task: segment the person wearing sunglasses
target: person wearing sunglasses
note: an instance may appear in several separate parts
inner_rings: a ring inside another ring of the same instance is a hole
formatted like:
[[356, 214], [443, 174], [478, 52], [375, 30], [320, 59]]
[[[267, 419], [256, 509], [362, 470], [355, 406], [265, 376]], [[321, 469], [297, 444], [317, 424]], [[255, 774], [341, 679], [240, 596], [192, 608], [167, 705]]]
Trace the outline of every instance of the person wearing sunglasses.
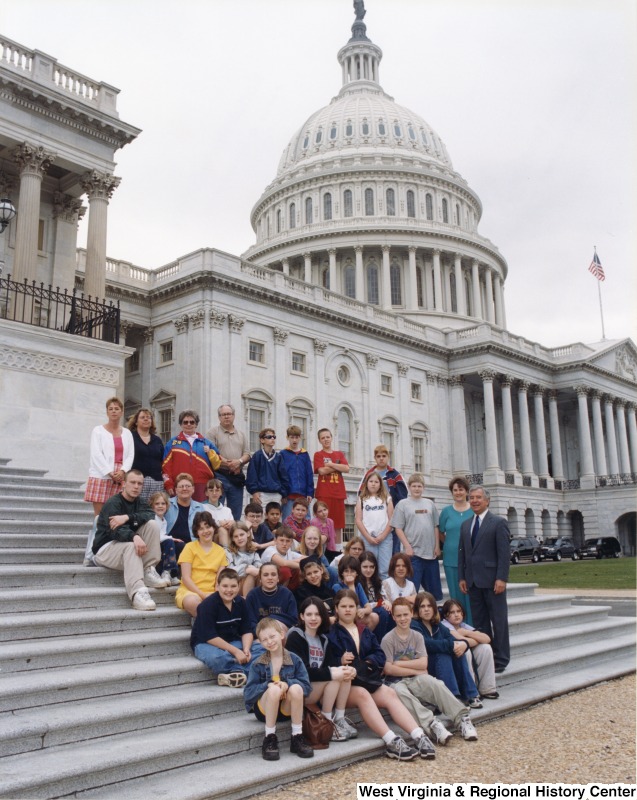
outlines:
[[271, 502], [284, 503], [287, 498], [290, 486], [289, 477], [280, 452], [275, 450], [276, 438], [275, 431], [271, 428], [265, 428], [260, 431], [259, 436], [261, 448], [253, 454], [248, 467], [246, 478], [246, 487], [251, 496], [251, 501], [264, 507]]
[[217, 448], [212, 442], [196, 431], [200, 416], [194, 411], [189, 409], [181, 412], [179, 416], [180, 432], [177, 436], [170, 439], [165, 448], [162, 469], [165, 488], [171, 496], [175, 496], [175, 481], [178, 475], [186, 473], [193, 477], [194, 485], [193, 499], [199, 502], [206, 502], [206, 489], [208, 481], [215, 476], [214, 471], [222, 464]]

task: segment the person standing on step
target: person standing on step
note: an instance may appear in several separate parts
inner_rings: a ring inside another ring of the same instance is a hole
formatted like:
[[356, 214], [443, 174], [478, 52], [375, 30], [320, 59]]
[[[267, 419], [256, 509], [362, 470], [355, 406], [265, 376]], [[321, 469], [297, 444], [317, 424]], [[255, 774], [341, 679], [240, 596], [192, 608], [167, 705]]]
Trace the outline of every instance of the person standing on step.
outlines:
[[235, 408], [229, 404], [224, 404], [217, 409], [219, 424], [208, 431], [205, 436], [217, 447], [222, 462], [215, 472], [215, 476], [222, 484], [226, 504], [229, 508], [235, 521], [240, 520], [243, 506], [245, 479], [244, 469], [251, 458], [248, 446], [248, 441], [244, 433], [235, 428]]
[[168, 584], [157, 572], [155, 568], [161, 557], [159, 524], [154, 520], [154, 513], [140, 497], [144, 482], [144, 475], [139, 470], [130, 470], [125, 477], [122, 492], [108, 499], [104, 504], [98, 517], [93, 549], [95, 565], [123, 571], [126, 590], [134, 608], [143, 611], [154, 611], [156, 607], [146, 587], [165, 588]]
[[510, 532], [507, 520], [489, 512], [490, 492], [482, 486], [471, 486], [469, 493], [469, 502], [474, 516], [462, 524], [459, 545], [458, 572], [460, 590], [469, 597], [474, 627], [491, 637], [496, 674], [503, 672], [510, 661], [510, 651], [506, 586], [509, 574], [510, 558]]

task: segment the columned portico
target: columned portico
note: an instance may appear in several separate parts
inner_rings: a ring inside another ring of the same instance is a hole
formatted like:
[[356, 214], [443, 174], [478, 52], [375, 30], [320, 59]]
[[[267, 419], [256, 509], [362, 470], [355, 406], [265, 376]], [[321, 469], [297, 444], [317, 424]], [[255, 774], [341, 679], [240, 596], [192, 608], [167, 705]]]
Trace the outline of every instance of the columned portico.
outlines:
[[528, 393], [529, 383], [526, 381], [520, 381], [518, 385], [518, 394], [521, 448], [521, 471], [524, 478], [531, 480], [532, 485], [538, 485], [537, 478], [533, 468], [532, 449], [528, 408]]
[[549, 475], [545, 425], [543, 400], [544, 396], [544, 389], [540, 387], [536, 387], [533, 391], [536, 438], [536, 446], [538, 458], [538, 475], [541, 480], [546, 482], [546, 488], [553, 488], [553, 481]]
[[115, 189], [120, 185], [121, 178], [94, 170], [84, 174], [81, 181], [82, 188], [87, 192], [89, 203], [89, 215], [88, 222], [86, 268], [84, 286], [84, 294], [96, 298], [101, 299], [105, 297], [106, 246], [107, 236], [107, 213], [108, 203]]
[[506, 375], [501, 377], [501, 388], [503, 423], [504, 449], [504, 469], [505, 473], [514, 474], [514, 482], [519, 484], [523, 483], [517, 469], [515, 450], [514, 429], [511, 393], [511, 386], [514, 379], [510, 376]]
[[465, 474], [469, 472], [468, 453], [468, 444], [464, 393], [462, 376], [452, 376], [449, 380], [451, 398], [452, 438], [453, 455], [452, 460], [452, 470], [454, 474]]
[[606, 435], [608, 451], [608, 464], [611, 475], [618, 475], [620, 471], [619, 465], [614, 415], [613, 400], [610, 396], [605, 396], [604, 401], [604, 406], [606, 426]]
[[479, 374], [483, 382], [483, 390], [485, 421], [485, 444], [486, 464], [484, 472], [484, 478], [485, 482], [495, 483], [502, 482], [504, 476], [500, 468], [498, 457], [497, 432], [495, 406], [493, 388], [494, 370], [482, 370]]
[[590, 423], [588, 409], [588, 388], [582, 385], [574, 387], [577, 394], [578, 404], [578, 434], [580, 453], [580, 480], [582, 488], [594, 488], [595, 482], [595, 477], [590, 430]]

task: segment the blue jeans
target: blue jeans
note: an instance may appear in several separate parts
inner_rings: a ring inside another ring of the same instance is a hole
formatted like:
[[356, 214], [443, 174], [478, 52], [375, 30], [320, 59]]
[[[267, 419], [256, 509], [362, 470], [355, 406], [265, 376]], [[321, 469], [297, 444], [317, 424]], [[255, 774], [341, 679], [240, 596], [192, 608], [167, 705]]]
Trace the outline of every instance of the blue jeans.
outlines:
[[[233, 672], [242, 672], [247, 675], [249, 670], [250, 664], [258, 657], [265, 652], [264, 648], [256, 641], [251, 648], [251, 657], [249, 663], [243, 664], [238, 663], [234, 657], [227, 651], [207, 643], [202, 643], [195, 646], [194, 655], [207, 666], [217, 675], [222, 674], [227, 674]], [[239, 639], [229, 643], [242, 650], [242, 643]]]
[[425, 559], [418, 556], [412, 555], [411, 560], [413, 571], [413, 575], [412, 580], [416, 588], [416, 592], [420, 592], [421, 584], [424, 589], [432, 594], [436, 600], [441, 601], [443, 596], [440, 575], [440, 562], [436, 559]]
[[465, 656], [458, 657], [445, 653], [428, 654], [428, 673], [443, 682], [454, 696], [469, 699], [480, 695], [472, 676]]
[[379, 573], [381, 580], [385, 580], [388, 576], [387, 572], [392, 555], [393, 542], [391, 533], [387, 537], [378, 544], [372, 545], [365, 540], [365, 544], [366, 550], [372, 553], [378, 561]]
[[237, 521], [241, 519], [243, 511], [244, 488], [237, 486], [230, 481], [228, 477], [217, 471], [214, 476], [222, 483], [223, 489], [223, 494], [221, 500], [225, 500], [226, 504], [229, 508], [232, 514], [233, 518]]

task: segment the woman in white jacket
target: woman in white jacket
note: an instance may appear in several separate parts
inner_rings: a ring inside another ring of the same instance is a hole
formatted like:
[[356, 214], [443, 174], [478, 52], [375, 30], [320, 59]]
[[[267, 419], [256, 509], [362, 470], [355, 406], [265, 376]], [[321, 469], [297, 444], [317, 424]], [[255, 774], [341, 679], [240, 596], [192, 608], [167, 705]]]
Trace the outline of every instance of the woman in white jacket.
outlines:
[[123, 403], [116, 397], [110, 397], [106, 403], [108, 422], [104, 425], [96, 426], [91, 433], [89, 475], [84, 500], [93, 504], [94, 514], [98, 515], [107, 499], [121, 491], [126, 473], [132, 466], [134, 455], [134, 443], [131, 431], [121, 425], [121, 421], [124, 411]]

